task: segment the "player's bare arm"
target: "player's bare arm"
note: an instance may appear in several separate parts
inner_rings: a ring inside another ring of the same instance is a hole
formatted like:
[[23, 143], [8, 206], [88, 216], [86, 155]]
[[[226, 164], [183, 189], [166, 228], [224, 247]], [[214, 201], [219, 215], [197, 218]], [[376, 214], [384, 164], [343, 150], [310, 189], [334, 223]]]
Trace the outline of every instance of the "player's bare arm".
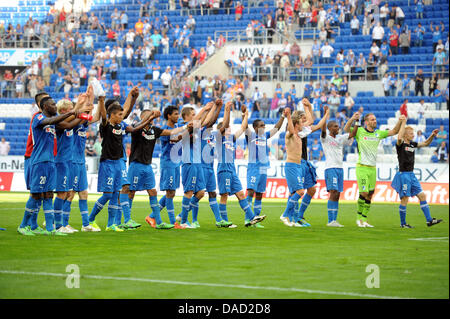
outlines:
[[418, 143], [418, 148], [422, 147], [426, 147], [430, 145], [433, 140], [437, 135], [439, 131], [438, 129], [435, 129], [428, 138], [424, 142]]
[[406, 122], [406, 117], [403, 115], [402, 114], [399, 118], [399, 119], [395, 127], [392, 129], [388, 131], [388, 136], [393, 136], [397, 134], [398, 134], [398, 133], [400, 129], [401, 123], [402, 125], [401, 121], [404, 119]]
[[125, 119], [128, 117], [132, 110], [134, 106], [139, 95], [139, 87], [135, 86], [136, 87], [133, 87], [129, 93], [123, 106], [123, 119]]
[[313, 125], [314, 121], [314, 118], [312, 110], [312, 106], [310, 102], [307, 98], [303, 98], [302, 101], [302, 103], [304, 107], [306, 119], [306, 122], [302, 125], [307, 126]]
[[[326, 124], [327, 119], [329, 116], [329, 110], [328, 106], [325, 106], [324, 109], [324, 115], [322, 119], [320, 120], [318, 124], [314, 125], [311, 126], [311, 131], [314, 132], [320, 129], [321, 129], [322, 125]], [[306, 108], [305, 109], [306, 111]]]
[[224, 135], [225, 130], [229, 127], [230, 118], [230, 114], [233, 103], [231, 102], [227, 102], [225, 106], [224, 118], [222, 124], [222, 125], [219, 130], [222, 135]]
[[270, 131], [270, 137], [273, 137], [281, 128], [285, 118], [284, 113], [280, 116], [280, 117], [278, 121], [275, 125]]
[[202, 127], [205, 126], [209, 126], [210, 123], [214, 117], [215, 114], [218, 107], [218, 105], [213, 101], [212, 101], [207, 104], [211, 103], [213, 105], [207, 114], [206, 111], [202, 119]]
[[248, 119], [249, 115], [248, 110], [245, 105], [242, 105], [241, 110], [243, 114], [243, 116], [241, 126], [238, 130], [234, 135], [237, 140], [247, 129], [248, 127]]
[[[346, 126], [350, 123], [350, 128], [353, 122], [355, 122], [355, 124], [348, 137], [348, 141], [349, 140], [355, 137], [357, 133], [359, 125], [359, 121], [361, 114], [358, 112], [357, 112], [353, 114], [352, 118], [351, 118], [347, 121]], [[344, 130], [345, 132], [345, 129]]]
[[405, 128], [406, 124], [406, 120], [402, 121], [401, 122], [401, 123], [397, 138], [397, 142], [396, 143], [397, 145], [401, 145], [403, 143], [404, 139]]

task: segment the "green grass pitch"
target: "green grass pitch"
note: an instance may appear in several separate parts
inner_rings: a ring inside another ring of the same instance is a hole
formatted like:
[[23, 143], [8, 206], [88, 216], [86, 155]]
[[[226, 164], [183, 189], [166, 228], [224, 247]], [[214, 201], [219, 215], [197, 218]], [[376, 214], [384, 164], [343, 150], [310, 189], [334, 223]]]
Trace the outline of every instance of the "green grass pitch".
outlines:
[[[19, 235], [16, 230], [22, 218], [28, 194], [12, 193], [0, 193], [0, 226], [8, 230], [0, 232], [0, 298], [219, 298], [279, 298], [283, 299], [320, 298], [449, 298], [449, 247], [448, 206], [431, 206], [432, 217], [444, 218], [444, 223], [431, 227], [426, 226], [424, 217], [418, 205], [408, 205], [407, 220], [415, 229], [399, 229], [398, 204], [373, 204], [368, 219], [376, 228], [364, 229], [356, 227], [355, 203], [341, 203], [338, 219], [345, 227], [340, 229], [326, 227], [327, 218], [326, 203], [313, 200], [305, 215], [312, 228], [292, 228], [284, 226], [278, 218], [286, 206], [284, 201], [263, 200], [263, 213], [268, 217], [263, 223], [264, 229], [244, 228], [244, 215], [236, 201], [230, 201], [228, 208], [229, 219], [239, 226], [235, 229], [219, 229], [215, 227], [212, 213], [206, 199], [200, 202], [199, 221], [202, 228], [187, 230], [154, 230], [143, 221], [150, 211], [147, 196], [137, 196], [133, 205], [132, 218], [144, 225], [140, 229], [118, 233], [104, 232], [108, 210], [101, 211], [96, 222], [104, 229], [99, 233], [76, 233], [66, 237], [28, 236]], [[77, 264], [81, 275], [78, 289], [66, 288], [66, 267], [70, 264]], [[366, 271], [366, 266], [376, 264], [379, 270], [379, 288], [366, 288], [366, 278], [377, 273]], [[72, 205], [70, 224], [78, 229], [82, 227], [77, 198]], [[90, 210], [98, 196], [90, 195], [88, 204]], [[182, 207], [178, 198], [175, 204], [176, 212]], [[162, 213], [163, 220], [168, 221], [166, 209]], [[38, 223], [44, 221], [42, 208]]]

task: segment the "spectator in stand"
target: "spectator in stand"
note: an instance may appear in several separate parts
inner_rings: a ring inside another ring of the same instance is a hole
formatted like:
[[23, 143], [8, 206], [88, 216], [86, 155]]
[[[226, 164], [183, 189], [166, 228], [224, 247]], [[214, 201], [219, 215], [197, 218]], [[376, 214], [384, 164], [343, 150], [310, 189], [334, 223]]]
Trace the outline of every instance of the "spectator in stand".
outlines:
[[351, 97], [349, 92], [346, 92], [345, 95], [344, 105], [348, 111], [346, 112], [349, 114], [353, 113], [352, 112], [352, 109], [355, 104], [355, 103], [352, 97]]
[[432, 62], [432, 65], [435, 67], [435, 71], [438, 79], [439, 77], [444, 78], [445, 76], [445, 68], [444, 64], [448, 64], [448, 58], [441, 47], [439, 47], [434, 55]]
[[330, 63], [331, 55], [334, 51], [334, 48], [327, 42], [325, 42], [325, 45], [320, 48], [321, 56], [323, 60], [323, 62], [327, 64]]
[[404, 103], [400, 106], [400, 114], [405, 116], [406, 118], [407, 119], [408, 119], [408, 115], [407, 108], [408, 99], [406, 99], [402, 102]]
[[423, 42], [423, 40], [425, 33], [425, 29], [420, 22], [419, 22], [417, 26], [414, 31], [415, 37], [415, 46], [421, 47]]
[[330, 111], [330, 118], [335, 118], [339, 108], [340, 104], [340, 98], [338, 94], [337, 94], [335, 90], [331, 90], [331, 95], [329, 96], [327, 101], [329, 105]]
[[93, 38], [90, 34], [91, 33], [87, 32], [85, 37], [84, 38], [84, 49], [86, 54], [91, 56], [94, 48], [93, 43], [94, 39]]
[[378, 22], [376, 26], [373, 28], [372, 33], [372, 40], [375, 41], [377, 46], [379, 47], [381, 44], [385, 34], [384, 28], [382, 27], [380, 22]]
[[430, 29], [432, 33], [433, 51], [434, 54], [436, 51], [436, 47], [438, 44], [439, 40], [442, 40], [442, 34], [445, 30], [445, 26], [443, 22], [441, 21], [440, 23], [441, 27], [437, 26], [433, 27], [433, 23], [431, 21], [430, 25]]
[[128, 15], [123, 11], [122, 10], [120, 17], [120, 22], [123, 30], [129, 29], [128, 28]]
[[438, 78], [436, 74], [433, 74], [431, 78], [429, 80], [429, 90], [428, 95], [430, 96], [434, 95], [435, 90], [438, 82]]
[[10, 146], [9, 142], [6, 141], [4, 137], [1, 138], [0, 147], [0, 156], [8, 156], [10, 150]]
[[386, 71], [382, 80], [382, 84], [384, 93], [385, 96], [389, 96], [390, 90], [389, 75]]
[[278, 103], [279, 99], [277, 93], [275, 92], [271, 102], [270, 113], [270, 118], [272, 119], [277, 118], [278, 112]]
[[390, 12], [387, 1], [379, 10], [380, 14], [380, 21], [382, 26], [385, 27], [387, 22], [387, 18]]
[[447, 146], [446, 141], [442, 141], [439, 145], [436, 151], [439, 161], [439, 162], [443, 163], [448, 162], [448, 150]]
[[359, 33], [360, 23], [356, 15], [354, 15], [350, 23], [351, 30], [351, 34], [354, 35], [358, 35]]
[[423, 97], [424, 95], [424, 83], [425, 79], [424, 77], [423, 70], [419, 68], [418, 72], [415, 77], [415, 94], [417, 97], [420, 92]]
[[440, 128], [438, 134], [436, 136], [436, 140], [437, 144], [441, 144], [442, 142], [447, 140], [448, 138], [448, 132], [446, 131], [445, 130], [443, 125], [440, 125]]
[[388, 137], [383, 139], [381, 142], [381, 143], [383, 150], [384, 154], [392, 154], [393, 148], [393, 140], [392, 136], [388, 136]]
[[408, 30], [403, 30], [399, 38], [399, 45], [403, 54], [409, 54], [410, 43], [411, 39], [411, 32]]
[[415, 0], [414, 2], [416, 5], [416, 19], [423, 19], [424, 8], [424, 4], [423, 0]]
[[315, 39], [312, 46], [311, 53], [314, 65], [319, 63], [320, 51], [320, 43], [317, 42], [317, 39]]
[[237, 1], [236, 3], [235, 10], [235, 21], [236, 21], [240, 20], [243, 14], [244, 7], [243, 6], [240, 2], [241, 1]]
[[405, 18], [405, 15], [401, 7], [397, 6], [395, 8], [396, 12], [395, 13], [396, 20], [395, 18], [395, 23], [400, 25], [401, 26], [402, 26]]
[[[414, 142], [419, 143], [425, 142], [426, 139], [424, 135], [423, 135], [421, 130], [418, 130], [416, 135], [413, 140]], [[423, 154], [423, 148], [417, 148], [416, 151], [417, 154]]]
[[389, 37], [389, 43], [392, 54], [398, 54], [399, 37], [396, 30], [394, 29], [392, 33]]
[[259, 117], [262, 118], [268, 118], [269, 116], [269, 110], [271, 106], [270, 101], [267, 97], [265, 92], [264, 92], [262, 97], [259, 101], [260, 111]]
[[396, 72], [391, 72], [391, 74], [389, 76], [389, 95], [392, 96], [396, 96], [397, 88], [397, 77], [395, 73]]
[[265, 27], [267, 31], [267, 36], [269, 44], [270, 43], [272, 43], [273, 39], [273, 34], [275, 33], [276, 25], [276, 21], [273, 19], [271, 14], [269, 14], [265, 23], [264, 22], [264, 27]]
[[205, 62], [207, 55], [207, 53], [203, 47], [200, 49], [199, 58], [199, 62], [197, 63], [202, 64]]
[[120, 100], [121, 94], [121, 90], [120, 85], [118, 80], [116, 80], [112, 86], [114, 100], [115, 98], [118, 102]]
[[405, 73], [403, 78], [401, 82], [402, 94], [402, 96], [408, 96], [410, 95], [410, 91], [411, 79], [410, 80], [407, 73]]
[[436, 88], [434, 92], [434, 96], [433, 100], [434, 100], [436, 106], [436, 110], [443, 110], [442, 105], [443, 102], [446, 102], [445, 97], [445, 92], [440, 89], [440, 85], [438, 84], [436, 84]]
[[432, 163], [438, 163], [439, 161], [438, 155], [437, 151], [434, 151], [432, 156], [430, 160], [431, 160]]

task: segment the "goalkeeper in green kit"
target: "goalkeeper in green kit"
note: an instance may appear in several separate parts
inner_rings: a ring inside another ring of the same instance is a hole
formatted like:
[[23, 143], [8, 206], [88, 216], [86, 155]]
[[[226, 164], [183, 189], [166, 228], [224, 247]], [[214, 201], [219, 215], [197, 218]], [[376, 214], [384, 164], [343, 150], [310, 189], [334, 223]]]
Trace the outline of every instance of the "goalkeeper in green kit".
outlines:
[[[357, 213], [357, 225], [360, 227], [374, 227], [367, 222], [367, 216], [370, 209], [371, 201], [375, 190], [376, 178], [376, 171], [377, 153], [379, 144], [382, 139], [398, 134], [404, 116], [402, 115], [394, 128], [390, 130], [382, 130], [376, 129], [377, 125], [377, 121], [375, 116], [373, 113], [369, 113], [364, 116], [364, 127], [358, 127], [355, 138], [357, 142], [358, 154], [358, 159], [356, 167], [356, 173], [359, 195]], [[347, 134], [353, 130], [353, 121], [349, 120], [343, 129]]]

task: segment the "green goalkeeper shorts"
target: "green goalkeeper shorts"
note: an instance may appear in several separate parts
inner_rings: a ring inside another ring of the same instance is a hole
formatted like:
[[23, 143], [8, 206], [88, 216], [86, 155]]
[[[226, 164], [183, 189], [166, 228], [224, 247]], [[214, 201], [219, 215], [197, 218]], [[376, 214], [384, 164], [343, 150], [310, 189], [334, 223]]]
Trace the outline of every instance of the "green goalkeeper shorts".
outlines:
[[360, 193], [365, 192], [369, 192], [375, 190], [376, 180], [376, 167], [362, 166], [357, 165], [356, 168], [356, 175], [358, 187]]

